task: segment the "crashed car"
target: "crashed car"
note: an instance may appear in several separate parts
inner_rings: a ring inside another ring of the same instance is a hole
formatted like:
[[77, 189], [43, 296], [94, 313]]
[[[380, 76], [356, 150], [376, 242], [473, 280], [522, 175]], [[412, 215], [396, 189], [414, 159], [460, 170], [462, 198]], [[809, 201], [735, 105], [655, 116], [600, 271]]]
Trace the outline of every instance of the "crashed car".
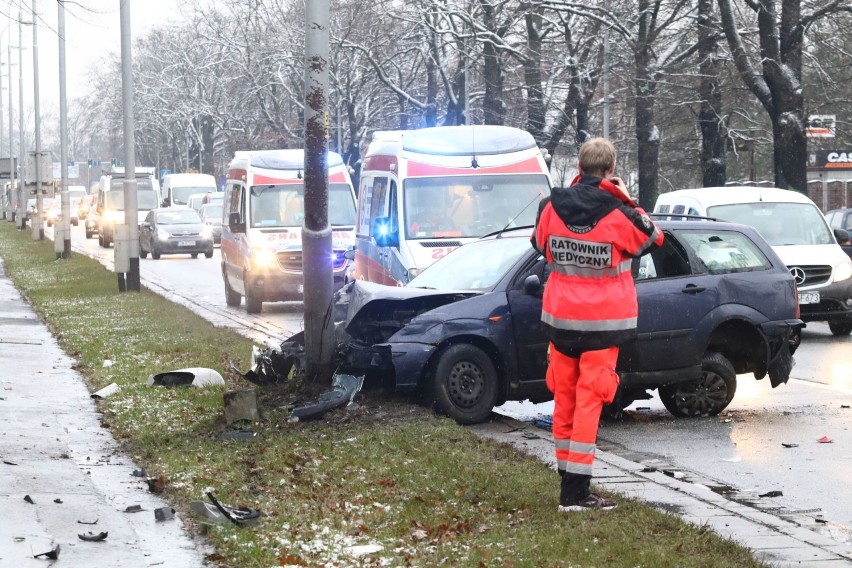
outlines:
[[[398, 390], [418, 390], [434, 409], [465, 425], [485, 421], [493, 407], [510, 400], [549, 401], [552, 397], [545, 384], [548, 342], [540, 322], [543, 288], [550, 271], [543, 257], [529, 245], [530, 228], [502, 232], [458, 248], [422, 272], [403, 288], [358, 281], [346, 285], [335, 296], [336, 365], [340, 374], [382, 377]], [[660, 222], [666, 237], [663, 247], [632, 263], [639, 301], [638, 337], [621, 348], [617, 366], [622, 382], [614, 404], [620, 410], [638, 399], [650, 398], [649, 390], [656, 389], [670, 413], [682, 417], [719, 414], [735, 397], [737, 374], [752, 373], [759, 380], [768, 375], [773, 388], [788, 381], [801, 327], [795, 282], [783, 263], [752, 227], [708, 221]], [[278, 349], [256, 350], [248, 379], [261, 384], [284, 380], [303, 355], [302, 336], [294, 336]]]

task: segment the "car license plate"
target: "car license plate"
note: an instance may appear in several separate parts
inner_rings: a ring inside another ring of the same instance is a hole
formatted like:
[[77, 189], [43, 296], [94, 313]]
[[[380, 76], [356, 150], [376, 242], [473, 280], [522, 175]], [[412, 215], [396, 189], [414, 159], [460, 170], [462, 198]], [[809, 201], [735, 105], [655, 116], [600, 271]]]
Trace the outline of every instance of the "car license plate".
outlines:
[[820, 292], [801, 292], [798, 294], [799, 300], [799, 304], [816, 304], [820, 302]]
[[303, 294], [304, 287], [303, 284], [298, 284], [298, 285], [297, 289], [299, 294]]
[[178, 246], [195, 246], [197, 241], [191, 240], [187, 241], [180, 241], [178, 242]]

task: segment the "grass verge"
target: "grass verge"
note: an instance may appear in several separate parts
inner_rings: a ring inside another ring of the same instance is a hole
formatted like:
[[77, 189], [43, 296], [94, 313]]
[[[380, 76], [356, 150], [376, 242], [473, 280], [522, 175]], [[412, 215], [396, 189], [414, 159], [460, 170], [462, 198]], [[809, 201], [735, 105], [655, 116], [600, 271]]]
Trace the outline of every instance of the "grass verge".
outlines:
[[[677, 518], [623, 497], [617, 511], [567, 515], [557, 513], [558, 480], [552, 469], [509, 446], [482, 440], [451, 421], [391, 397], [361, 395], [357, 410], [336, 411], [320, 421], [289, 423], [284, 413], [266, 407], [261, 420], [251, 426], [259, 435], [253, 442], [222, 442], [216, 435], [227, 429], [222, 414], [222, 389], [172, 389], [147, 387], [149, 374], [184, 367], [211, 367], [226, 375], [227, 389], [245, 386], [239, 377], [227, 375], [225, 362], [230, 359], [245, 369], [252, 343], [232, 331], [216, 328], [192, 312], [150, 292], [118, 294], [115, 276], [95, 261], [79, 255], [57, 262], [51, 241], [38, 242], [8, 223], [0, 223], [0, 254], [8, 274], [48, 324], [93, 392], [115, 381], [122, 391], [100, 402], [103, 422], [150, 474], [166, 479], [165, 497], [189, 519], [188, 501], [201, 499], [210, 487], [224, 503], [260, 509], [263, 516], [253, 527], [187, 525], [206, 534], [217, 550], [208, 560], [219, 566], [517, 566], [761, 566], [746, 550], [702, 528], [684, 523]], [[104, 369], [105, 358], [114, 364]]]

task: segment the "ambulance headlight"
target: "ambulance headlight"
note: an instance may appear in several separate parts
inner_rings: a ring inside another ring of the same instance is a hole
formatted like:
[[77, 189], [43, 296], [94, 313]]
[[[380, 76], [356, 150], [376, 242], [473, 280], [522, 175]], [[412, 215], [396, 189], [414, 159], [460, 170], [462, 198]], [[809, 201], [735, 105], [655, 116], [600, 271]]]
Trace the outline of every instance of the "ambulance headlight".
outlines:
[[254, 252], [251, 258], [253, 268], [272, 268], [276, 263], [276, 255], [274, 251], [269, 249], [261, 249]]

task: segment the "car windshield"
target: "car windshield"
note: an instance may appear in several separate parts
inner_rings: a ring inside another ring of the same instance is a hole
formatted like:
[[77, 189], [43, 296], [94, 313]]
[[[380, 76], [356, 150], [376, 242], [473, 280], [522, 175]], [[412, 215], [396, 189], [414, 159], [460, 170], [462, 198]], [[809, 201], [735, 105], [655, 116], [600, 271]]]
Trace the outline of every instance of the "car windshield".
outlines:
[[[297, 184], [252, 186], [250, 194], [251, 218], [251, 227], [283, 227], [302, 226], [304, 219], [304, 184]], [[331, 225], [355, 225], [356, 207], [352, 192], [348, 184], [339, 184], [329, 183], [328, 188], [329, 193], [328, 208], [328, 218]]]
[[412, 178], [405, 181], [404, 188], [405, 231], [408, 239], [428, 239], [446, 237], [480, 237], [507, 227], [528, 226], [534, 224], [539, 201], [550, 194], [549, 183], [544, 175], [520, 175], [507, 175], [450, 176], [427, 178]]
[[524, 255], [532, 250], [529, 239], [525, 237], [505, 237], [475, 241], [454, 250], [446, 256], [438, 260], [409, 282], [407, 287], [445, 290], [491, 290]]
[[197, 212], [191, 209], [174, 209], [176, 210], [160, 212], [156, 214], [156, 223], [163, 225], [190, 224], [197, 224], [202, 222]]
[[223, 212], [223, 205], [204, 205], [201, 210], [201, 215], [202, 219], [207, 220], [211, 220], [221, 219]]
[[[150, 189], [137, 188], [137, 210], [150, 210], [158, 207], [158, 200], [156, 192]], [[125, 209], [124, 204], [124, 194], [122, 184], [118, 184], [119, 189], [112, 188], [106, 194], [106, 204], [109, 209], [117, 211], [121, 211]]]
[[188, 205], [189, 197], [196, 194], [203, 194], [209, 192], [216, 191], [217, 188], [192, 186], [185, 187], [172, 187], [172, 203], [180, 205]]
[[708, 207], [708, 215], [723, 220], [754, 226], [771, 246], [827, 244], [833, 243], [834, 239], [822, 214], [814, 205], [807, 203], [792, 203], [761, 202], [755, 203], [728, 204]]

